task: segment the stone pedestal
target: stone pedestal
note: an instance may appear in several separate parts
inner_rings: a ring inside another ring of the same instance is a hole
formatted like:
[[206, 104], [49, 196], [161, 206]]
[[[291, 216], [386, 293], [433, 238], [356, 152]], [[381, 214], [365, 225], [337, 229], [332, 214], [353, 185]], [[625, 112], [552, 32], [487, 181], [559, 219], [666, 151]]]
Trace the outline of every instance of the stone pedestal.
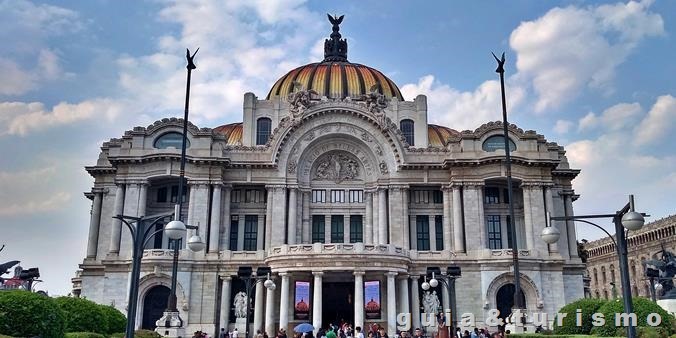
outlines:
[[247, 331], [246, 328], [246, 318], [236, 318], [235, 327], [237, 329], [238, 333], [239, 336], [243, 337], [245, 336]]
[[676, 316], [676, 299], [664, 299], [660, 300], [657, 300], [657, 304], [672, 315]]
[[181, 325], [182, 323], [178, 312], [164, 312], [163, 316], [156, 322], [156, 326], [155, 332], [156, 332], [164, 337], [176, 338], [181, 337], [186, 337], [185, 330]]

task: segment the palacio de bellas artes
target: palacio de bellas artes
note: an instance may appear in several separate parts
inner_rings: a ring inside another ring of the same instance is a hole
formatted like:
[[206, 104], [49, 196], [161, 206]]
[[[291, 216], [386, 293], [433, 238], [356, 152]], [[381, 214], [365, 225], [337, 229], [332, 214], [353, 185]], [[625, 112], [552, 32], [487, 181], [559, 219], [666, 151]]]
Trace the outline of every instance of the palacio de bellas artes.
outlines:
[[[179, 215], [188, 228], [178, 252], [175, 288], [179, 324], [185, 332], [245, 331], [274, 333], [281, 327], [291, 333], [294, 326], [307, 321], [317, 328], [344, 321], [363, 328], [375, 322], [395, 335], [398, 313], [411, 313], [412, 327], [422, 327], [421, 312], [474, 313], [477, 327], [491, 326], [484, 321], [492, 309], [500, 310], [502, 319], [509, 315], [514, 304], [513, 238], [510, 234], [515, 229], [523, 304], [527, 312], [556, 313], [563, 305], [584, 297], [583, 278], [586, 268], [579, 256], [573, 221], [551, 222], [560, 233], [559, 240], [549, 245], [541, 238], [548, 216], [572, 216], [577, 198], [573, 183], [580, 170], [569, 165], [564, 147], [542, 134], [508, 123], [506, 143], [498, 105], [494, 119], [467, 131], [429, 123], [427, 96], [404, 97], [397, 85], [381, 71], [349, 59], [347, 40], [340, 34], [349, 29], [349, 17], [329, 15], [323, 60], [288, 70], [266, 93], [243, 93], [242, 122], [211, 126], [187, 125], [185, 187], [180, 187], [183, 118], [167, 117], [144, 127], [135, 127], [102, 144], [100, 154], [86, 169], [95, 182], [85, 195], [93, 202], [86, 255], [74, 280], [74, 293], [98, 303], [110, 304], [127, 313], [133, 242], [125, 223], [137, 216], [166, 215], [153, 222], [143, 248], [137, 290], [136, 327], [165, 333], [169, 295], [172, 286], [173, 242], [162, 229], [172, 218], [176, 203], [183, 197]], [[511, 159], [511, 187], [506, 177], [505, 144], [509, 144]], [[205, 243], [201, 251], [189, 250], [186, 238], [199, 238]], [[187, 59], [199, 70], [199, 55], [192, 50]], [[456, 293], [447, 287], [452, 270]], [[251, 316], [246, 316], [245, 304], [249, 293]]]

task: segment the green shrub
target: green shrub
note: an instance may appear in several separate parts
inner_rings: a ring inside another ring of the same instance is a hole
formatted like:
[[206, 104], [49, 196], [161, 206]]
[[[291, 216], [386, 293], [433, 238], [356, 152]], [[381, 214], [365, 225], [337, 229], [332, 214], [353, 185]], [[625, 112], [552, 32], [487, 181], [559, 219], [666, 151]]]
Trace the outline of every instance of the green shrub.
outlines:
[[120, 312], [119, 310], [112, 306], [103, 305], [99, 305], [100, 310], [103, 312], [106, 318], [107, 326], [107, 330], [105, 333], [109, 335], [111, 334], [123, 332], [125, 331], [127, 321], [125, 315]]
[[38, 294], [20, 290], [0, 291], [0, 334], [17, 337], [27, 337], [40, 336], [44, 338], [60, 338], [64, 336], [65, 329], [64, 322], [64, 314], [55, 303], [54, 299], [47, 297]]
[[102, 334], [92, 332], [70, 332], [65, 334], [65, 338], [107, 338]]
[[[606, 300], [596, 299], [580, 299], [564, 306], [557, 312], [567, 314], [562, 320], [562, 326], [555, 325], [559, 320], [555, 317], [553, 334], [589, 334], [592, 328], [592, 324], [591, 315], [596, 312], [600, 307], [606, 303]], [[581, 309], [581, 326], [577, 326], [576, 320], [577, 310]]]
[[[639, 297], [633, 298], [633, 311], [636, 315], [639, 327], [649, 327], [646, 322], [647, 316], [652, 313], [658, 314], [661, 318], [661, 322], [658, 327], [662, 328], [664, 333], [662, 337], [665, 337], [671, 334], [671, 321], [673, 317], [658, 305], [648, 299]], [[615, 335], [618, 331], [623, 332], [615, 326], [615, 313], [624, 313], [624, 308], [622, 298], [605, 303], [597, 312], [602, 313], [605, 321], [605, 325], [592, 328], [591, 334], [606, 337]]]
[[136, 331], [135, 332], [135, 337], [140, 338], [162, 338], [162, 336], [158, 333], [154, 331], [150, 330], [138, 330]]
[[[124, 337], [126, 333], [127, 332], [117, 332], [119, 333], [114, 333], [109, 336], [109, 338], [124, 338]], [[135, 336], [136, 338], [136, 335]]]
[[105, 313], [98, 304], [83, 298], [65, 297], [60, 297], [55, 299], [56, 303], [65, 315], [66, 332], [94, 332], [104, 334], [108, 332], [107, 322]]
[[667, 330], [661, 327], [638, 327], [636, 332], [637, 334], [637, 338], [659, 338], [666, 337], [668, 336], [667, 332], [669, 332]]

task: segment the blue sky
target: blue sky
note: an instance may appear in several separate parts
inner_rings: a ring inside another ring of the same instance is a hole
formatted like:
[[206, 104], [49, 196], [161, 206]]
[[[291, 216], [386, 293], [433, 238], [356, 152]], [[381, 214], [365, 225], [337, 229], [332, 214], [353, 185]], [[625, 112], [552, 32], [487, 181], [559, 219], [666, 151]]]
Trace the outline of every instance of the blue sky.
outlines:
[[[0, 147], [4, 153], [0, 161], [0, 220], [5, 247], [0, 260], [20, 259], [24, 267], [40, 266], [45, 288], [53, 294], [68, 294], [72, 275], [85, 254], [90, 202], [81, 194], [91, 188], [92, 180], [82, 168], [96, 162], [101, 143], [139, 125], [144, 126], [164, 117], [182, 116], [185, 74], [184, 49], [200, 47], [191, 96], [191, 121], [204, 128], [241, 120], [242, 95], [249, 90], [263, 98], [276, 79], [295, 66], [322, 59], [322, 42], [331, 32], [325, 13], [346, 14], [341, 31], [349, 41], [349, 60], [379, 68], [397, 83], [408, 101], [418, 94], [428, 95], [429, 121], [464, 131], [501, 118], [498, 81], [491, 52], [506, 52], [509, 121], [544, 135], [550, 141], [565, 145], [571, 165], [583, 171], [573, 184], [581, 197], [574, 205], [577, 214], [609, 213], [623, 206], [630, 192], [636, 195], [637, 208], [658, 218], [675, 213], [671, 192], [676, 188], [676, 142], [671, 134], [676, 130], [676, 69], [675, 62], [676, 3], [672, 1], [613, 2], [556, 1], [436, 1], [414, 2], [354, 1], [348, 2], [262, 1], [50, 1], [0, 0], [0, 44], [0, 75]], [[580, 238], [600, 238], [599, 231], [578, 225]]]

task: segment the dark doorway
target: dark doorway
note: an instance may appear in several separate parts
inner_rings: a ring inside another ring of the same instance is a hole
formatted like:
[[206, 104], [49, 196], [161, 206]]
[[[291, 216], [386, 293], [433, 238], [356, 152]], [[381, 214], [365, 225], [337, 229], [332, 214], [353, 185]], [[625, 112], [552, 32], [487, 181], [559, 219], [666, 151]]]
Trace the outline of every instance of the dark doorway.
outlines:
[[[501, 311], [498, 317], [504, 320], [506, 318], [511, 314], [512, 307], [514, 306], [514, 300], [515, 284], [510, 283], [501, 287], [498, 291], [496, 297], [497, 310]], [[522, 288], [521, 296], [521, 300], [522, 304], [526, 305], [524, 293]]]
[[323, 307], [322, 311], [323, 327], [327, 327], [331, 323], [338, 325], [343, 321], [350, 323], [352, 323], [354, 316], [354, 300], [353, 298], [354, 282], [329, 282], [322, 285], [322, 303]]
[[156, 327], [156, 321], [160, 319], [167, 307], [167, 303], [170, 292], [169, 288], [165, 286], [155, 286], [147, 293], [144, 299], [143, 306], [142, 329], [154, 330]]

